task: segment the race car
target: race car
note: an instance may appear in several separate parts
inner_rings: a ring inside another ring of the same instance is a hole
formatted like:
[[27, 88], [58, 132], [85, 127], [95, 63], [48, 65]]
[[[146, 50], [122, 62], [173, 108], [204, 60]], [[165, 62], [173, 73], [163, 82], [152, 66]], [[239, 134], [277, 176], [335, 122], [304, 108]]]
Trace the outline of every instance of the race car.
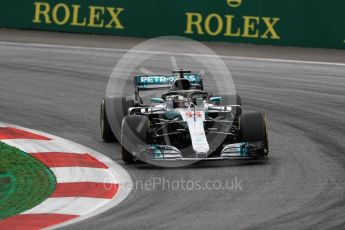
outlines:
[[[134, 97], [114, 97], [102, 99], [100, 120], [102, 137], [106, 141], [118, 141], [122, 147], [122, 160], [127, 163], [134, 163], [138, 161], [152, 162], [165, 161], [189, 161], [212, 160], [247, 159], [267, 159], [269, 150], [265, 115], [261, 112], [243, 112], [240, 95], [233, 94], [210, 94], [204, 90], [202, 76], [183, 70], [173, 71], [173, 75], [156, 75], [134, 76]], [[151, 91], [156, 90], [165, 91], [158, 97], [150, 97], [147, 102], [141, 97], [141, 91]], [[108, 113], [106, 108], [111, 105], [117, 108], [113, 114]], [[109, 115], [116, 116], [108, 119]]]

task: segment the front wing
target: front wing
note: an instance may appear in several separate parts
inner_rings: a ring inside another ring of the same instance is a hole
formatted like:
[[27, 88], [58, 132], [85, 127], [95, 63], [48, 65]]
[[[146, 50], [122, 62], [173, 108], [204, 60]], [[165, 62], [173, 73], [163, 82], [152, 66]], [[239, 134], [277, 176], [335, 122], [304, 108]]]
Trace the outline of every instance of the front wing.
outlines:
[[263, 142], [240, 142], [242, 143], [237, 143], [226, 145], [219, 154], [215, 157], [213, 153], [210, 157], [208, 153], [196, 153], [192, 156], [185, 157], [181, 151], [174, 146], [164, 145], [143, 145], [137, 146], [136, 150], [133, 152], [133, 156], [139, 159], [145, 160], [146, 162], [155, 161], [189, 161], [222, 160], [226, 160], [243, 159], [241, 160], [250, 159], [255, 159], [262, 158], [267, 159], [262, 154], [264, 146]]

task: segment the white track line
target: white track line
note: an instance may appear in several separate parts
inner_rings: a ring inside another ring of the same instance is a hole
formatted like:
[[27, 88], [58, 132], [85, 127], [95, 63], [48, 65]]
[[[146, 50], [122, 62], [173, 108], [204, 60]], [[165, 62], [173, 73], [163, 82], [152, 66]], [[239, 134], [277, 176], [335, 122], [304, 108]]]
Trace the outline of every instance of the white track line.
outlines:
[[[55, 45], [50, 44], [30, 43], [8, 42], [1, 42], [0, 40], [0, 45], [15, 46], [31, 47], [36, 48], [50, 48], [71, 49], [86, 50], [103, 51], [107, 51], [126, 52], [130, 51], [138, 53], [166, 54], [173, 55], [181, 55], [181, 53], [166, 52], [148, 51], [134, 50], [128, 49], [108, 48], [86, 47], [81, 46]], [[225, 59], [249, 60], [265, 62], [291, 63], [296, 64], [301, 64], [322, 65], [345, 66], [345, 63], [324, 62], [318, 61], [313, 61], [293, 60], [285, 59], [263, 58], [259, 58], [240, 56], [216, 55], [205, 55], [189, 53], [182, 53], [182, 55], [215, 58], [219, 57]]]
[[108, 169], [91, 168], [83, 167], [52, 167], [54, 168], [50, 168], [56, 177], [57, 183], [79, 182], [87, 182], [108, 183], [118, 183], [115, 179], [113, 175], [109, 173]]
[[[37, 206], [29, 210], [24, 212], [23, 214], [29, 214], [52, 213], [63, 214], [74, 215], [85, 215], [97, 211], [97, 209], [105, 205], [108, 201], [104, 199], [95, 198], [77, 197], [64, 197], [62, 198], [49, 198], [47, 199]], [[86, 206], [89, 209], [85, 209]]]
[[79, 148], [72, 143], [70, 142], [65, 142], [67, 141], [53, 139], [49, 141], [39, 140], [17, 139], [13, 139], [11, 140], [3, 140], [2, 142], [20, 149], [25, 152], [27, 153], [40, 152], [67, 152], [78, 153], [82, 154], [86, 152], [84, 149]]

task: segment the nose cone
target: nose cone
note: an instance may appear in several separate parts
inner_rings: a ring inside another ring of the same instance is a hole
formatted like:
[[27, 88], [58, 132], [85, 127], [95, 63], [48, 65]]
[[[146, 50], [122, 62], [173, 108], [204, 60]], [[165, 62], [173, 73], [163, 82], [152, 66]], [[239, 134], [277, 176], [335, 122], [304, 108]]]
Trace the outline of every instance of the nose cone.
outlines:
[[243, 0], [227, 0], [228, 5], [231, 7], [239, 7], [241, 5], [242, 1]]

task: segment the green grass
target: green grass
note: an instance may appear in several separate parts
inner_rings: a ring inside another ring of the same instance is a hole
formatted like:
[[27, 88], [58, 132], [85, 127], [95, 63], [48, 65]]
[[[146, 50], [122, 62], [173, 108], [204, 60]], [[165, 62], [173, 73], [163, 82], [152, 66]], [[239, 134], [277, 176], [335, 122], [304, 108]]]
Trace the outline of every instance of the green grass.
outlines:
[[52, 172], [43, 163], [20, 150], [0, 142], [0, 220], [10, 216], [18, 214], [31, 208], [39, 204], [51, 195], [55, 188], [56, 181]]

